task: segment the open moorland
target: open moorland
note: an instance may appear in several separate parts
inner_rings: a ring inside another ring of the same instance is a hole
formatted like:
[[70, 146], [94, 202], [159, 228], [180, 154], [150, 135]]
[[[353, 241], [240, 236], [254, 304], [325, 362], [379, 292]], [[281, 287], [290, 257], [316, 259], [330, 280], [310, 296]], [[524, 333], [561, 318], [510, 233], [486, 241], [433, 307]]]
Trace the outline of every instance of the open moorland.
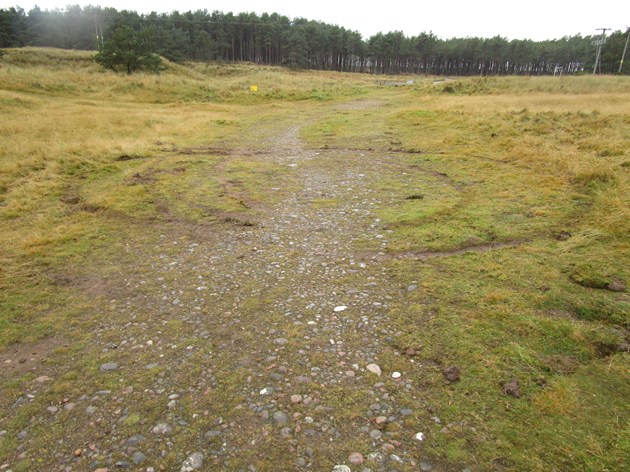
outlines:
[[630, 461], [630, 295], [630, 78], [613, 76], [469, 78], [389, 77], [214, 63], [168, 64], [162, 73], [125, 76], [102, 71], [88, 53], [29, 48], [5, 50], [0, 62], [0, 470], [5, 471], [329, 471], [344, 464], [352, 471], [622, 471]]

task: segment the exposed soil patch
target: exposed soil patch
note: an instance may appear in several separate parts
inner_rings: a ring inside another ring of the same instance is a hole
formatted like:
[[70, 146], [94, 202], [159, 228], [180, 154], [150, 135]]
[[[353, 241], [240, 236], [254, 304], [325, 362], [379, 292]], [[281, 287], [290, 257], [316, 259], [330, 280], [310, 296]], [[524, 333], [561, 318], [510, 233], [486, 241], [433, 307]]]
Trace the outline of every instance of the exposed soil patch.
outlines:
[[81, 203], [75, 206], [76, 211], [81, 211], [89, 213], [95, 213], [107, 210], [107, 208], [103, 206], [94, 204], [86, 203]]
[[380, 260], [391, 260], [404, 259], [417, 260], [421, 261], [435, 258], [448, 257], [460, 255], [470, 252], [486, 252], [494, 250], [517, 247], [529, 241], [527, 240], [517, 240], [511, 241], [469, 245], [454, 249], [439, 251], [426, 251], [395, 253], [379, 253], [376, 257]]
[[79, 203], [80, 202], [80, 198], [78, 195], [74, 194], [69, 194], [62, 196], [60, 199], [61, 202], [68, 205], [75, 205]]
[[364, 148], [358, 147], [338, 147], [326, 145], [316, 149], [320, 150], [329, 151], [341, 151], [346, 152], [350, 151], [366, 153], [381, 153], [385, 152], [389, 153], [410, 154], [442, 154], [442, 152], [431, 152], [424, 150], [409, 148], [389, 148], [385, 151], [378, 150], [371, 147]]
[[31, 371], [36, 372], [47, 361], [48, 357], [52, 354], [59, 348], [66, 346], [66, 340], [59, 337], [46, 338], [35, 343], [22, 343], [10, 345], [6, 350], [0, 352], [0, 382], [23, 375], [25, 373]]
[[83, 274], [51, 272], [47, 275], [53, 283], [58, 286], [85, 294], [91, 297], [109, 297], [116, 294], [117, 290], [114, 285], [110, 283], [100, 274], [92, 272]]
[[155, 157], [153, 156], [145, 156], [135, 155], [123, 154], [115, 158], [115, 161], [121, 162], [134, 160], [145, 159], [151, 157]]
[[155, 182], [155, 171], [148, 171], [144, 173], [136, 173], [131, 176], [131, 178], [127, 181], [127, 185], [131, 186], [135, 185], [148, 184]]
[[208, 146], [198, 146], [194, 147], [189, 147], [181, 148], [179, 147], [165, 148], [161, 151], [187, 156], [200, 155], [225, 156], [252, 156], [265, 155], [270, 152], [266, 150], [242, 149], [236, 149], [224, 147]]
[[500, 384], [502, 388], [504, 394], [511, 396], [515, 398], [521, 398], [522, 395], [519, 383], [516, 379], [512, 379], [505, 382], [501, 382]]

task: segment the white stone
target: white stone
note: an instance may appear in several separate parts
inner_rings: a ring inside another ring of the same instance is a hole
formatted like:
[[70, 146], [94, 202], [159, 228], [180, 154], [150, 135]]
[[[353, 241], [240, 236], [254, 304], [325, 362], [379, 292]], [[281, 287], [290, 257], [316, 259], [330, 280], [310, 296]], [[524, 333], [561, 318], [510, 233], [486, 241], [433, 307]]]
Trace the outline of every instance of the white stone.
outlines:
[[347, 309], [347, 306], [345, 306], [341, 305], [343, 306], [338, 306], [334, 308], [334, 311], [337, 312], [341, 312]]
[[401, 373], [396, 371], [392, 373], [392, 378], [396, 379], [401, 377]]
[[367, 370], [379, 376], [381, 375], [381, 370], [379, 366], [375, 364], [368, 364], [366, 367]]
[[424, 441], [425, 437], [424, 433], [420, 432], [419, 432], [414, 436], [414, 440], [415, 439], [419, 441]]
[[348, 466], [344, 465], [335, 465], [332, 471], [333, 472], [351, 472], [351, 470]]
[[191, 472], [197, 470], [201, 470], [203, 466], [204, 459], [203, 454], [199, 452], [196, 452], [192, 454], [184, 461], [180, 470], [182, 472]]

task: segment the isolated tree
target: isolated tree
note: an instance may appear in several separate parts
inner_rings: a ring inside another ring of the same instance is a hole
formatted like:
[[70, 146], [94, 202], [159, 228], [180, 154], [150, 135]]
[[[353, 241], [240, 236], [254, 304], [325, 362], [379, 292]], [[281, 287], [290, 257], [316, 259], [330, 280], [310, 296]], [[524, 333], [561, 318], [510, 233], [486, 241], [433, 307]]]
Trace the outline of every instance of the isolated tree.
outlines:
[[159, 71], [162, 66], [162, 59], [155, 53], [156, 49], [153, 30], [149, 28], [145, 28], [137, 29], [127, 24], [123, 24], [115, 27], [109, 32], [110, 36], [99, 49], [94, 59], [104, 67], [116, 71], [125, 71], [129, 75], [138, 70], [146, 70], [154, 72]]

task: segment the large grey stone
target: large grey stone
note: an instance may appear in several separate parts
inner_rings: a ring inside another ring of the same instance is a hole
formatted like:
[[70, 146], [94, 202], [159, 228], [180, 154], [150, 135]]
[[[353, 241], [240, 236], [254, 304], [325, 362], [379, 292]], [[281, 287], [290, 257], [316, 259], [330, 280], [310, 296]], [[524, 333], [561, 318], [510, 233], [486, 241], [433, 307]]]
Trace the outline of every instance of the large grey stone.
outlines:
[[183, 463], [180, 472], [192, 472], [196, 470], [201, 470], [204, 462], [204, 458], [203, 454], [199, 452], [195, 452], [188, 457]]

